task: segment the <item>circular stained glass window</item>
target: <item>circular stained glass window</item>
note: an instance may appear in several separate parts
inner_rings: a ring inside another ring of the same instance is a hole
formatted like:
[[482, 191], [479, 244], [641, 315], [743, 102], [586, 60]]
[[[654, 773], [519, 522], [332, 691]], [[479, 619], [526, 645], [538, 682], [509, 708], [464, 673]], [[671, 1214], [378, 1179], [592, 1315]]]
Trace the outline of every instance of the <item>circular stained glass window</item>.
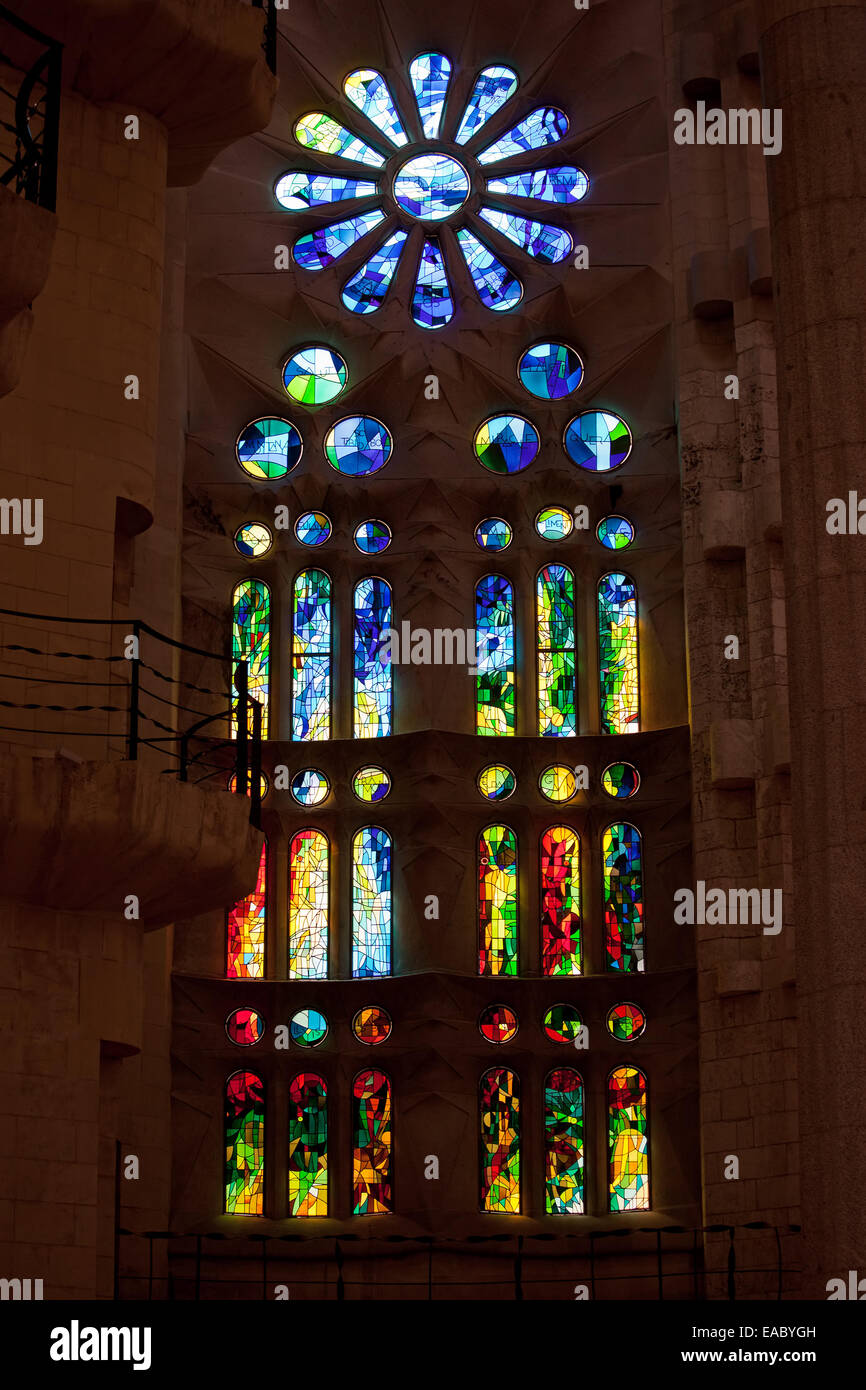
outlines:
[[383, 800], [388, 795], [391, 788], [391, 780], [389, 774], [381, 768], [374, 766], [369, 766], [358, 770], [355, 774], [353, 780], [353, 791], [358, 799], [367, 803], [375, 803]]
[[303, 451], [303, 442], [299, 431], [288, 421], [278, 418], [266, 417], [248, 424], [241, 433], [236, 444], [236, 456], [240, 465], [250, 476], [258, 481], [269, 481], [282, 478], [292, 471], [300, 461]]
[[519, 1025], [516, 1013], [510, 1007], [500, 1004], [493, 1004], [484, 1009], [479, 1018], [479, 1028], [482, 1034], [490, 1043], [503, 1044], [512, 1040], [517, 1034]]
[[235, 534], [234, 543], [239, 554], [250, 559], [261, 557], [269, 551], [273, 543], [273, 537], [269, 528], [262, 523], [249, 523], [240, 527]]
[[512, 543], [513, 535], [512, 528], [508, 522], [500, 518], [488, 518], [478, 524], [475, 530], [475, 541], [480, 548], [492, 551], [503, 551]]
[[345, 360], [331, 348], [320, 346], [310, 346], [300, 350], [288, 359], [283, 369], [283, 384], [288, 395], [300, 404], [311, 407], [320, 406], [331, 401], [341, 394], [348, 382], [348, 369]]
[[502, 801], [511, 796], [516, 788], [516, 777], [513, 771], [505, 765], [492, 764], [486, 767], [479, 773], [477, 780], [478, 789], [484, 797], [492, 801]]
[[541, 511], [536, 518], [535, 527], [538, 534], [544, 541], [555, 541], [563, 539], [571, 534], [574, 524], [572, 514], [565, 509], [560, 507], [548, 507]]
[[632, 437], [628, 425], [619, 417], [611, 413], [602, 411], [587, 411], [574, 418], [566, 428], [564, 439], [565, 450], [571, 460], [579, 466], [589, 471], [601, 473], [613, 470], [624, 464], [632, 449]]
[[291, 795], [302, 806], [316, 806], [325, 800], [329, 794], [330, 786], [327, 777], [320, 771], [313, 769], [303, 769], [295, 774], [290, 785]]
[[311, 511], [300, 514], [295, 523], [294, 532], [297, 539], [303, 545], [314, 547], [324, 544], [330, 537], [332, 533], [332, 526], [329, 518], [323, 512]]
[[626, 548], [634, 541], [635, 531], [631, 522], [624, 517], [617, 515], [611, 515], [600, 521], [596, 529], [596, 535], [599, 542], [607, 548], [616, 551]]
[[352, 1029], [356, 1038], [367, 1045], [374, 1046], [384, 1042], [390, 1034], [392, 1027], [391, 1017], [383, 1008], [376, 1006], [368, 1006], [358, 1011], [353, 1018]]
[[451, 216], [462, 207], [470, 193], [470, 180], [466, 171], [457, 160], [441, 154], [423, 154], [412, 158], [400, 168], [395, 178], [393, 188], [395, 200], [401, 208], [412, 216], [423, 221], [438, 222]]
[[230, 1041], [239, 1046], [251, 1046], [258, 1042], [265, 1033], [265, 1022], [261, 1015], [252, 1009], [240, 1008], [233, 1011], [226, 1020], [225, 1029]]
[[576, 1008], [567, 1004], [556, 1004], [544, 1014], [543, 1026], [546, 1036], [552, 1041], [565, 1044], [574, 1043], [582, 1026], [582, 1019]]
[[[260, 799], [264, 799], [268, 792], [269, 786], [268, 779], [264, 773], [260, 773]], [[227, 784], [229, 792], [233, 794], [237, 791], [237, 773], [232, 773], [229, 778]], [[248, 777], [247, 789], [247, 794], [250, 795], [251, 778]]]
[[547, 342], [530, 347], [523, 355], [518, 365], [518, 373], [521, 383], [530, 394], [541, 399], [552, 401], [560, 400], [572, 394], [580, 385], [583, 375], [583, 364], [577, 352], [565, 344]]
[[573, 798], [576, 792], [576, 779], [574, 771], [566, 765], [553, 765], [544, 770], [539, 779], [539, 786], [542, 793], [548, 800], [555, 802], [565, 802]]
[[391, 530], [387, 524], [378, 520], [372, 519], [362, 523], [356, 528], [353, 538], [356, 547], [362, 554], [375, 555], [381, 553], [390, 545], [392, 538]]
[[627, 799], [636, 793], [640, 785], [640, 777], [636, 767], [629, 763], [619, 762], [607, 766], [602, 774], [602, 786], [607, 795], [615, 799]]
[[642, 1010], [636, 1005], [628, 1001], [612, 1008], [607, 1015], [607, 1026], [610, 1033], [617, 1041], [630, 1042], [636, 1040], [646, 1029], [646, 1017]]
[[328, 1034], [328, 1021], [320, 1011], [313, 1009], [306, 1009], [296, 1012], [289, 1021], [290, 1039], [297, 1045], [303, 1047], [314, 1047], [322, 1043]]
[[392, 436], [383, 424], [372, 416], [351, 416], [338, 421], [327, 434], [324, 447], [327, 460], [334, 469], [345, 475], [359, 477], [375, 473], [384, 467], [390, 459], [393, 448]]
[[503, 414], [489, 419], [482, 424], [475, 435], [474, 448], [476, 456], [483, 466], [494, 473], [511, 474], [524, 470], [533, 462], [539, 452], [540, 442], [538, 431], [531, 422], [517, 415]]

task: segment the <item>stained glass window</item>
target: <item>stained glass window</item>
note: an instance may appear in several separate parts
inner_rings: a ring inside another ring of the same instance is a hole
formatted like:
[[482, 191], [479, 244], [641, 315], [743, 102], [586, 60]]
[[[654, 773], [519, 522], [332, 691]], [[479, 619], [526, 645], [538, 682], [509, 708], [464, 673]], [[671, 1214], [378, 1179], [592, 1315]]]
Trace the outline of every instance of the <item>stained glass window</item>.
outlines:
[[[235, 673], [239, 662], [246, 661], [248, 666], [248, 694], [261, 705], [261, 737], [268, 738], [270, 647], [270, 591], [268, 585], [257, 579], [246, 579], [238, 583], [232, 594], [233, 630], [233, 658]], [[232, 716], [232, 738], [237, 736], [237, 718]]]
[[263, 1082], [259, 1076], [249, 1071], [238, 1071], [228, 1078], [225, 1093], [225, 1131], [226, 1153], [225, 1176], [225, 1212], [229, 1214], [262, 1215], [264, 1188], [264, 1131], [265, 1111]]
[[389, 774], [381, 768], [374, 766], [368, 766], [358, 770], [353, 777], [353, 790], [356, 797], [360, 800], [367, 803], [377, 803], [381, 801], [389, 794], [391, 787], [391, 780]]
[[485, 206], [479, 210], [479, 217], [537, 261], [546, 264], [557, 264], [569, 256], [573, 248], [573, 238], [567, 230]]
[[577, 390], [583, 377], [583, 366], [579, 354], [566, 344], [548, 342], [538, 344], [526, 350], [520, 359], [518, 366], [519, 379], [528, 392], [539, 399], [551, 401], [563, 399]]
[[378, 1006], [367, 1006], [358, 1011], [355, 1015], [352, 1022], [352, 1031], [358, 1040], [369, 1046], [375, 1046], [385, 1042], [390, 1035], [392, 1028], [391, 1019], [387, 1011]]
[[314, 829], [303, 829], [292, 838], [289, 853], [288, 939], [288, 974], [290, 979], [325, 979], [328, 975], [329, 941], [329, 842], [324, 833]]
[[316, 806], [326, 799], [330, 791], [330, 784], [325, 774], [315, 769], [301, 769], [293, 776], [290, 786], [290, 790], [295, 801], [304, 806]]
[[641, 837], [636, 827], [627, 823], [614, 823], [604, 830], [602, 840], [606, 969], [628, 973], [644, 970], [644, 918]]
[[610, 764], [602, 773], [602, 787], [606, 794], [615, 799], [627, 799], [636, 793], [640, 785], [640, 776], [637, 769], [631, 763], [619, 762]]
[[547, 1214], [575, 1215], [584, 1213], [584, 1103], [582, 1078], [571, 1068], [561, 1068], [550, 1072], [546, 1079], [544, 1099], [545, 1165], [545, 1209]]
[[503, 576], [487, 575], [476, 586], [476, 616], [477, 664], [476, 687], [476, 730], [479, 735], [503, 736], [515, 733], [515, 672], [514, 597], [512, 585]]
[[313, 272], [321, 271], [343, 257], [352, 247], [385, 221], [385, 213], [374, 209], [336, 223], [319, 227], [297, 239], [292, 247], [292, 255], [300, 268]]
[[547, 107], [534, 110], [493, 144], [481, 151], [476, 158], [483, 165], [490, 165], [517, 155], [544, 148], [562, 141], [568, 131], [569, 125], [568, 117], [561, 111], [555, 108]]
[[396, 147], [405, 146], [409, 141], [385, 78], [377, 70], [359, 69], [348, 76], [344, 82], [344, 92], [349, 99], [381, 132]]
[[283, 175], [275, 185], [275, 199], [288, 211], [304, 211], [340, 202], [372, 196], [378, 194], [378, 186], [375, 182], [344, 177], [290, 171]]
[[288, 395], [297, 402], [309, 407], [321, 406], [331, 401], [341, 394], [346, 387], [349, 379], [347, 364], [340, 354], [328, 347], [310, 346], [299, 350], [289, 357], [283, 368], [283, 384]]
[[430, 52], [419, 55], [410, 64], [410, 76], [417, 103], [425, 139], [436, 140], [439, 134], [451, 73], [451, 63], [445, 55]]
[[376, 168], [382, 167], [385, 162], [384, 157], [331, 117], [321, 112], [313, 112], [302, 117], [295, 126], [295, 138], [300, 145], [321, 154], [327, 154]]
[[634, 1041], [642, 1035], [646, 1028], [646, 1017], [642, 1009], [637, 1005], [630, 1002], [626, 1002], [615, 1006], [610, 1010], [607, 1016], [607, 1027], [612, 1037], [618, 1041], [629, 1042]]
[[487, 192], [527, 198], [533, 200], [564, 205], [581, 201], [588, 191], [589, 182], [584, 172], [573, 166], [556, 166], [527, 173], [501, 176], [488, 180]]
[[488, 247], [466, 228], [459, 228], [455, 234], [478, 296], [486, 308], [496, 312], [505, 312], [517, 306], [523, 297], [523, 284], [494, 254]]
[[248, 559], [259, 558], [269, 551], [273, 543], [273, 537], [269, 528], [261, 523], [246, 523], [236, 531], [234, 538], [235, 547], [240, 555]]
[[[259, 785], [260, 799], [264, 800], [268, 793], [269, 787], [268, 777], [263, 773], [260, 773]], [[236, 773], [232, 773], [229, 778], [227, 784], [227, 789], [231, 794], [236, 794], [238, 789], [238, 778]], [[246, 795], [251, 797], [252, 781], [251, 774], [247, 780]]]
[[391, 968], [392, 908], [392, 847], [390, 835], [381, 828], [370, 826], [358, 830], [353, 839], [353, 881], [352, 902], [353, 914], [352, 969], [353, 978], [366, 978], [390, 975]]
[[290, 1018], [289, 1029], [291, 1041], [296, 1045], [303, 1048], [310, 1048], [318, 1046], [324, 1041], [329, 1031], [329, 1027], [326, 1017], [316, 1009], [308, 1008], [297, 1012]]
[[633, 543], [635, 536], [635, 529], [631, 522], [624, 517], [617, 515], [611, 515], [599, 521], [596, 531], [597, 540], [606, 548], [613, 550], [620, 550], [626, 548]]
[[491, 66], [483, 70], [477, 78], [462, 117], [455, 140], [458, 145], [467, 144], [516, 92], [518, 85], [517, 74], [506, 66]]
[[495, 473], [510, 474], [522, 471], [532, 463], [539, 452], [540, 440], [536, 427], [528, 420], [518, 415], [505, 414], [492, 417], [484, 422], [476, 432], [474, 442], [475, 455], [484, 467]]
[[479, 1028], [483, 1036], [487, 1041], [499, 1045], [509, 1042], [517, 1035], [519, 1025], [516, 1013], [506, 1005], [494, 1004], [485, 1008], [482, 1012], [479, 1019]]
[[445, 326], [452, 320], [454, 312], [454, 302], [441, 248], [437, 241], [426, 239], [423, 247], [412, 302], [412, 317], [418, 326], [432, 331]]
[[637, 594], [634, 582], [625, 573], [612, 573], [601, 577], [598, 590], [599, 670], [602, 733], [618, 734], [639, 731], [639, 683]]
[[556, 506], [546, 508], [539, 512], [535, 520], [535, 528], [538, 535], [545, 541], [552, 542], [567, 538], [571, 533], [574, 525], [572, 515], [566, 509]]
[[243, 429], [236, 443], [237, 460], [244, 471], [257, 481], [272, 481], [284, 477], [296, 467], [302, 457], [303, 443], [300, 433], [290, 422], [274, 417], [265, 417], [252, 422]]
[[580, 414], [568, 424], [565, 431], [564, 442], [565, 451], [572, 461], [587, 471], [601, 473], [611, 471], [623, 465], [629, 456], [632, 446], [631, 432], [625, 421], [610, 412], [600, 411], [588, 411]]
[[480, 548], [496, 552], [506, 549], [510, 545], [513, 538], [513, 531], [511, 525], [503, 519], [494, 517], [483, 520], [475, 527], [475, 541]]
[[391, 1086], [388, 1077], [379, 1070], [371, 1069], [357, 1074], [353, 1084], [353, 1215], [369, 1215], [391, 1212], [393, 1208], [392, 1142], [392, 1113]]
[[325, 513], [317, 511], [303, 513], [297, 518], [294, 528], [295, 536], [301, 544], [311, 547], [317, 547], [327, 542], [332, 533], [332, 526], [330, 520]]
[[379, 554], [389, 547], [392, 539], [391, 528], [384, 522], [379, 520], [371, 519], [360, 524], [355, 530], [353, 537], [356, 548], [363, 554]]
[[542, 947], [542, 973], [547, 976], [579, 976], [582, 972], [581, 900], [580, 865], [580, 838], [574, 829], [561, 825], [549, 828], [542, 837], [540, 852], [540, 892]]
[[268, 844], [265, 838], [261, 853], [256, 885], [252, 893], [237, 903], [227, 914], [227, 957], [226, 978], [264, 978], [268, 859]]
[[550, 1041], [560, 1044], [573, 1046], [583, 1026], [582, 1017], [574, 1006], [567, 1004], [557, 1004], [548, 1009], [544, 1016], [543, 1023], [543, 1029], [546, 1036]]
[[330, 465], [339, 473], [353, 477], [368, 476], [379, 471], [388, 463], [394, 448], [391, 434], [382, 422], [370, 416], [349, 416], [337, 422], [327, 433], [324, 444], [325, 457]]
[[231, 1042], [238, 1046], [252, 1046], [261, 1040], [265, 1031], [265, 1021], [257, 1011], [247, 1008], [241, 1008], [233, 1011], [228, 1017], [225, 1024], [226, 1033]]
[[574, 613], [574, 582], [571, 570], [561, 564], [549, 564], [538, 573], [537, 581], [538, 731], [540, 736], [569, 737], [576, 735], [576, 663]]
[[392, 282], [409, 234], [402, 230], [398, 230], [384, 242], [347, 282], [341, 296], [343, 304], [352, 312], [358, 314], [371, 314], [382, 307]]
[[513, 771], [505, 765], [494, 764], [484, 768], [479, 774], [477, 781], [478, 789], [485, 798], [492, 801], [503, 801], [512, 795], [516, 787], [516, 777]]
[[481, 1207], [483, 1211], [513, 1214], [519, 1214], [521, 1207], [520, 1180], [520, 1133], [519, 1080], [514, 1072], [505, 1068], [491, 1068], [482, 1077], [480, 1091], [481, 1144], [482, 1148], [481, 1181]]
[[449, 218], [463, 206], [470, 193], [471, 186], [468, 174], [459, 162], [445, 155], [424, 153], [413, 157], [399, 169], [394, 181], [393, 194], [398, 206], [412, 217], [429, 222], [437, 222]]
[[321, 1076], [305, 1072], [292, 1079], [289, 1090], [289, 1127], [288, 1194], [289, 1215], [293, 1217], [328, 1216], [327, 1085]]
[[542, 772], [539, 779], [539, 787], [543, 795], [549, 800], [555, 802], [564, 802], [573, 798], [576, 793], [577, 785], [574, 769], [562, 764], [557, 764], [549, 767]]
[[479, 976], [516, 976], [518, 961], [518, 894], [517, 843], [514, 831], [503, 825], [491, 825], [480, 834], [478, 849]]
[[385, 634], [392, 628], [392, 602], [390, 584], [378, 577], [366, 577], [356, 585], [354, 595], [354, 737], [358, 739], [390, 736], [392, 732], [392, 680], [391, 657]]
[[312, 569], [300, 573], [295, 579], [293, 593], [293, 635], [292, 736], [294, 741], [310, 741], [330, 739], [331, 693], [331, 580], [324, 571]]
[[610, 1211], [649, 1210], [649, 1168], [647, 1080], [642, 1071], [631, 1067], [621, 1067], [612, 1072], [608, 1081], [608, 1137]]

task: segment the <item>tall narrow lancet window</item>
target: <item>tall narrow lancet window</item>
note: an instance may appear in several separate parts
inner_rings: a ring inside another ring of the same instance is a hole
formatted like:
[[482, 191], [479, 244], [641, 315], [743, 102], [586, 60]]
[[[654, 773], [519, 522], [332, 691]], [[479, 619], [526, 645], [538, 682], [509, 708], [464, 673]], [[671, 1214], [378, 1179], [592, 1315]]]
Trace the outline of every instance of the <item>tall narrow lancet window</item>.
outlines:
[[226, 945], [226, 978], [263, 978], [265, 963], [265, 938], [267, 905], [268, 843], [266, 838], [262, 848], [256, 885], [252, 893], [237, 903], [227, 912]]
[[545, 1211], [549, 1214], [582, 1214], [584, 1210], [584, 1095], [582, 1079], [574, 1069], [560, 1068], [549, 1073], [546, 1079], [544, 1094], [545, 1192]]
[[486, 575], [476, 587], [476, 732], [480, 735], [506, 736], [515, 734], [515, 640], [513, 587], [507, 579], [498, 575]]
[[624, 573], [616, 572], [603, 576], [598, 587], [599, 667], [601, 727], [603, 733], [619, 734], [639, 731], [639, 684], [637, 592], [635, 583]]
[[560, 564], [548, 564], [537, 575], [537, 661], [538, 683], [538, 732], [540, 736], [567, 737], [575, 736], [577, 731], [574, 579], [570, 569]]
[[315, 829], [303, 829], [291, 839], [289, 854], [288, 939], [288, 974], [290, 979], [325, 979], [328, 975], [329, 951], [329, 843], [325, 833]]
[[644, 971], [645, 965], [644, 912], [642, 870], [642, 849], [640, 832], [630, 823], [614, 823], [604, 830], [602, 840], [604, 924], [606, 966], [608, 970], [630, 973]]
[[390, 736], [392, 732], [392, 708], [393, 700], [391, 654], [386, 634], [392, 626], [392, 595], [390, 586], [383, 578], [366, 577], [357, 584], [354, 591], [354, 737], [358, 739]]
[[369, 1215], [392, 1212], [393, 1208], [392, 1103], [390, 1080], [376, 1068], [358, 1073], [353, 1084], [353, 1215]]
[[228, 1078], [225, 1093], [225, 1213], [230, 1214], [261, 1215], [263, 1211], [264, 1165], [264, 1087], [260, 1077], [251, 1071], [238, 1071]]
[[478, 849], [478, 888], [479, 976], [516, 976], [518, 964], [518, 889], [517, 844], [515, 832], [505, 825], [490, 825], [480, 834]]
[[289, 1101], [288, 1205], [290, 1217], [328, 1216], [328, 1164], [327, 1085], [321, 1076], [308, 1072], [297, 1075], [290, 1084]]
[[332, 622], [331, 581], [326, 573], [318, 569], [310, 569], [297, 575], [293, 587], [292, 681], [292, 738], [296, 741], [328, 740], [331, 735], [331, 682]]
[[646, 1076], [639, 1069], [625, 1066], [612, 1071], [608, 1081], [609, 1204], [612, 1212], [650, 1209], [649, 1145], [648, 1140], [648, 1093]]
[[518, 1214], [521, 1208], [520, 1175], [520, 1130], [519, 1079], [514, 1072], [506, 1068], [495, 1067], [486, 1072], [480, 1082], [481, 1169], [481, 1210], [490, 1212]]
[[[232, 597], [233, 634], [232, 640], [233, 676], [237, 673], [238, 663], [246, 661], [248, 669], [248, 693], [262, 705], [262, 738], [268, 737], [270, 673], [270, 619], [271, 603], [269, 586], [259, 579], [244, 579], [235, 586]], [[237, 735], [237, 719], [232, 717], [232, 738]]]
[[366, 826], [357, 831], [352, 842], [352, 978], [366, 978], [386, 976], [391, 973], [392, 934], [392, 844], [390, 835], [380, 827]]
[[560, 825], [549, 828], [542, 836], [540, 850], [540, 884], [542, 940], [542, 973], [547, 976], [576, 976], [582, 974], [582, 955], [580, 883], [580, 839], [576, 831], [570, 827]]

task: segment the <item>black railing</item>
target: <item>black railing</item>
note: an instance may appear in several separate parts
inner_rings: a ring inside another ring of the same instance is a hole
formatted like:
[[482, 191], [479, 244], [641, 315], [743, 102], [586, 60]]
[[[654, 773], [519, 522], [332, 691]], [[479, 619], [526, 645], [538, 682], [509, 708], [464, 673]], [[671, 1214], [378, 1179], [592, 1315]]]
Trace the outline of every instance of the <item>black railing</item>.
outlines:
[[277, 69], [277, 16], [275, 4], [275, 0], [252, 0], [253, 6], [264, 10], [264, 25], [262, 47], [269, 70], [275, 74]]
[[0, 184], [12, 186], [19, 195], [51, 211], [55, 209], [56, 199], [62, 52], [62, 46], [0, 5], [0, 132]]

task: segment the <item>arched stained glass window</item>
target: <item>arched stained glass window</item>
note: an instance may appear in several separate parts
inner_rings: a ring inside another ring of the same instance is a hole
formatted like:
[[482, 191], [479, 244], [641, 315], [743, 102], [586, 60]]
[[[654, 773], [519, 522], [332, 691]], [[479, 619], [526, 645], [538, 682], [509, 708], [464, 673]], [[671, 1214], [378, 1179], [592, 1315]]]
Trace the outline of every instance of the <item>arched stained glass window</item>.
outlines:
[[462, 117], [455, 139], [457, 144], [463, 145], [469, 142], [515, 93], [519, 85], [516, 73], [510, 68], [503, 66], [491, 66], [483, 70], [477, 78]]
[[520, 1138], [519, 1079], [512, 1070], [496, 1067], [487, 1071], [482, 1078], [480, 1089], [481, 1161], [481, 1210], [490, 1212], [518, 1214], [521, 1208], [520, 1177]]
[[545, 1209], [548, 1214], [582, 1214], [584, 1210], [584, 1095], [582, 1078], [574, 1069], [560, 1068], [549, 1073], [546, 1079], [544, 1097], [545, 1176]]
[[392, 596], [390, 584], [378, 577], [366, 577], [355, 586], [354, 597], [354, 735], [356, 739], [383, 737], [392, 734], [392, 672], [390, 648], [385, 635], [392, 626]]
[[480, 152], [477, 158], [482, 165], [488, 165], [561, 142], [567, 133], [569, 126], [568, 116], [556, 108], [546, 107], [535, 109], [493, 144]]
[[353, 1215], [369, 1215], [392, 1212], [393, 1208], [392, 1105], [390, 1081], [384, 1073], [375, 1068], [358, 1073], [353, 1084]]
[[353, 978], [369, 978], [389, 975], [391, 971], [392, 910], [392, 844], [390, 835], [380, 827], [370, 826], [359, 829], [353, 838], [352, 857], [352, 908], [353, 914], [352, 969]]
[[549, 828], [541, 838], [540, 861], [541, 921], [542, 929], [542, 973], [546, 976], [576, 976], [582, 974], [582, 955], [580, 885], [580, 839], [575, 829], [560, 825]]
[[225, 1130], [226, 1152], [225, 1187], [225, 1213], [230, 1214], [261, 1215], [263, 1211], [264, 1149], [264, 1089], [262, 1079], [252, 1071], [235, 1072], [227, 1081], [225, 1095]]
[[[268, 585], [257, 579], [244, 579], [237, 584], [232, 594], [233, 638], [233, 673], [241, 661], [248, 662], [248, 691], [251, 697], [260, 702], [262, 709], [261, 738], [268, 737], [270, 650], [270, 591]], [[232, 718], [232, 737], [237, 737], [237, 718]]]
[[639, 680], [637, 591], [634, 583], [625, 573], [610, 573], [601, 578], [598, 589], [599, 662], [601, 728], [603, 733], [619, 733], [639, 732]]
[[476, 588], [476, 732], [481, 735], [513, 735], [515, 731], [515, 647], [513, 586], [501, 575], [488, 575], [481, 579]]
[[290, 979], [325, 979], [328, 975], [329, 947], [329, 843], [325, 833], [315, 829], [304, 829], [292, 838], [289, 853], [288, 943], [288, 974]]
[[263, 978], [265, 961], [265, 940], [267, 901], [268, 843], [266, 838], [262, 848], [256, 885], [252, 893], [237, 903], [227, 913], [227, 949], [226, 978]]
[[403, 147], [409, 142], [387, 82], [380, 72], [368, 69], [359, 69], [348, 76], [344, 82], [344, 93], [353, 103], [386, 137], [396, 147]]
[[514, 831], [503, 825], [490, 825], [481, 834], [478, 847], [479, 976], [516, 975], [518, 962], [518, 896], [517, 843]]
[[608, 1121], [609, 1195], [611, 1212], [650, 1209], [650, 1193], [647, 1078], [640, 1069], [624, 1066], [612, 1071], [608, 1081]]
[[574, 579], [570, 569], [560, 564], [548, 564], [537, 575], [538, 724], [538, 731], [541, 736], [567, 737], [576, 736], [576, 685]]
[[295, 741], [329, 740], [331, 727], [331, 654], [332, 632], [331, 605], [331, 580], [323, 570], [311, 569], [296, 575], [293, 592], [293, 635], [292, 736]]
[[425, 139], [434, 140], [438, 139], [452, 68], [450, 60], [443, 54], [428, 52], [418, 56], [410, 64], [410, 77], [422, 124]]
[[294, 1217], [328, 1216], [327, 1095], [326, 1081], [317, 1074], [304, 1072], [292, 1079], [289, 1092], [289, 1129], [288, 1192], [289, 1214]]
[[615, 823], [604, 829], [602, 841], [606, 969], [626, 973], [643, 971], [645, 964], [644, 919], [641, 836], [636, 827], [627, 823]]

